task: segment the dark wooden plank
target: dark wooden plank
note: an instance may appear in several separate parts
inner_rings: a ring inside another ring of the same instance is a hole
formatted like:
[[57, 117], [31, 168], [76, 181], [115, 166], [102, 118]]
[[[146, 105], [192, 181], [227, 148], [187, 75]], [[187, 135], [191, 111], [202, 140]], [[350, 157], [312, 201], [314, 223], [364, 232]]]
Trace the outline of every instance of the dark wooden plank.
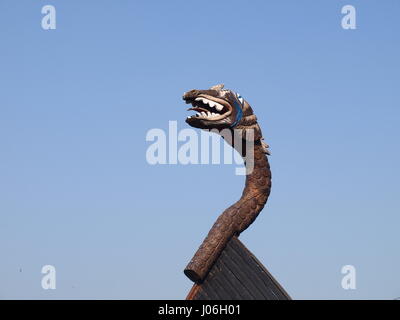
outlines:
[[279, 298], [275, 291], [276, 291], [275, 285], [269, 278], [269, 276], [261, 266], [253, 258], [253, 254], [248, 250], [245, 247], [238, 239], [234, 238], [230, 241], [230, 245], [234, 248], [236, 253], [241, 257], [248, 268], [248, 272], [251, 276], [252, 281], [262, 293], [265, 299], [270, 300], [278, 300]]
[[226, 252], [223, 251], [221, 254], [221, 258], [220, 262], [223, 269], [223, 274], [227, 281], [229, 281], [234, 288], [236, 289], [236, 293], [239, 295], [241, 300], [250, 300], [254, 299], [254, 298], [249, 291], [240, 281], [237, 277], [230, 269], [227, 264], [227, 257]]
[[240, 281], [238, 285], [237, 282], [239, 281], [232, 281], [233, 278], [234, 280], [234, 276], [231, 272], [229, 275], [230, 270], [226, 270], [221, 262], [222, 258], [221, 259], [217, 261], [218, 265], [218, 271], [219, 269], [218, 277], [221, 282], [221, 285], [225, 287], [227, 294], [227, 295], [226, 299], [231, 300], [240, 300], [243, 298], [240, 294]]
[[193, 299], [194, 300], [212, 300], [207, 294], [202, 288], [202, 291], [201, 289]]
[[197, 284], [188, 296], [188, 299], [199, 300], [260, 300], [287, 300], [291, 298], [276, 280], [253, 254], [234, 236], [228, 243], [206, 277], [203, 283]]
[[223, 299], [223, 295], [220, 288], [216, 287], [215, 280], [215, 270], [213, 267], [208, 274], [206, 279], [202, 285], [203, 290], [205, 291], [211, 300], [221, 300]]
[[271, 288], [277, 297], [278, 300], [291, 300], [291, 298], [287, 292], [284, 289], [272, 275], [258, 260], [254, 255], [252, 259], [256, 261], [257, 265], [262, 269], [264, 274], [263, 280], [268, 287]]
[[226, 282], [225, 284], [222, 278], [221, 280], [221, 276], [222, 270], [220, 267], [219, 261], [217, 261], [214, 265], [212, 269], [212, 275], [208, 280], [207, 278], [207, 282], [217, 294], [222, 299], [230, 299], [231, 295], [231, 294], [227, 289], [228, 287]]
[[230, 268], [244, 286], [246, 287], [253, 297], [253, 299], [260, 300], [264, 300], [265, 298], [262, 291], [258, 287], [257, 283], [254, 281], [254, 277], [248, 267], [243, 258], [240, 254], [236, 252], [234, 247], [231, 245], [232, 240], [231, 240], [224, 251], [225, 251], [230, 260], [229, 268]]
[[265, 286], [271, 290], [278, 300], [284, 299], [282, 300], [290, 299], [290, 297], [280, 284], [276, 280], [271, 274], [255, 256], [249, 249], [245, 247], [243, 243], [238, 239], [232, 238], [236, 241], [231, 241], [231, 245], [235, 247], [240, 247], [243, 253], [243, 257], [247, 260], [248, 263], [252, 268], [254, 275], [258, 275], [260, 279], [264, 282]]

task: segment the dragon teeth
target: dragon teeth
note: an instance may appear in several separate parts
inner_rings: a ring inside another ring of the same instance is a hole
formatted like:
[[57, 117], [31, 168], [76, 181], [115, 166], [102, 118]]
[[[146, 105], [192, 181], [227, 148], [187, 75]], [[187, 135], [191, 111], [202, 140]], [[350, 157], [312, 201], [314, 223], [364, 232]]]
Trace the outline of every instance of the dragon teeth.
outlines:
[[215, 107], [218, 111], [222, 111], [223, 107], [221, 104], [217, 103], [216, 103]]
[[187, 119], [199, 117], [209, 118], [211, 119], [215, 117], [220, 116], [220, 114], [212, 112], [206, 112], [208, 113], [202, 112], [200, 113], [196, 113], [195, 115], [189, 116], [188, 115]]
[[[194, 100], [196, 101], [201, 101], [202, 103], [207, 105], [208, 104], [211, 108], [215, 108], [218, 111], [222, 111], [224, 107], [222, 104], [215, 102], [205, 98], [199, 97]], [[193, 106], [197, 106], [193, 103], [192, 104]]]

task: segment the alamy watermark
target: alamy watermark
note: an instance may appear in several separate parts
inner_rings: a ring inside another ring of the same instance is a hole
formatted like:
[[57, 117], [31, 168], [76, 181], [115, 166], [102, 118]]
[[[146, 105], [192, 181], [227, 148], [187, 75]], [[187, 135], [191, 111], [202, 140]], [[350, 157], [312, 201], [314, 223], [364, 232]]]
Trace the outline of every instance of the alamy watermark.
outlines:
[[42, 277], [41, 284], [42, 288], [46, 290], [51, 289], [56, 289], [56, 270], [54, 266], [52, 265], [46, 265], [42, 267], [41, 272], [41, 273], [45, 275]]
[[[146, 150], [146, 160], [150, 165], [163, 164], [170, 164], [174, 165], [179, 164], [185, 165], [190, 164], [236, 164], [241, 166], [235, 169], [235, 175], [242, 175], [250, 174], [254, 167], [254, 132], [251, 128], [244, 131], [240, 129], [224, 129], [220, 131], [216, 129], [208, 130], [197, 130], [190, 128], [186, 128], [178, 131], [177, 125], [177, 121], [169, 121], [168, 131], [158, 128], [150, 129], [146, 135], [146, 141], [153, 142]], [[241, 155], [233, 149], [241, 150], [245, 149], [245, 164]], [[221, 148], [221, 136], [226, 141]], [[244, 140], [247, 142], [243, 145]]]
[[341, 269], [341, 273], [344, 274], [343, 279], [342, 277], [341, 285], [344, 290], [355, 290], [356, 288], [356, 268], [352, 265], [344, 265]]
[[46, 5], [42, 7], [41, 13], [44, 14], [44, 15], [41, 21], [41, 25], [44, 30], [55, 30], [56, 28], [56, 10], [54, 6], [52, 5]]
[[341, 24], [342, 28], [346, 30], [351, 29], [356, 29], [356, 10], [354, 6], [350, 5], [346, 5], [342, 7], [341, 12], [341, 13], [345, 15], [342, 17]]

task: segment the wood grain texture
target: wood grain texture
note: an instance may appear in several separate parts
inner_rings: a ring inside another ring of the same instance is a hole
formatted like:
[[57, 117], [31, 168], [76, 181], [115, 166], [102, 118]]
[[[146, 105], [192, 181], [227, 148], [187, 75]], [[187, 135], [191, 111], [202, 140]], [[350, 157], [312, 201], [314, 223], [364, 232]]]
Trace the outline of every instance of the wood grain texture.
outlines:
[[202, 283], [197, 283], [193, 286], [186, 299], [191, 300], [290, 300], [291, 298], [283, 288], [260, 262], [243, 244], [235, 235], [228, 243]]

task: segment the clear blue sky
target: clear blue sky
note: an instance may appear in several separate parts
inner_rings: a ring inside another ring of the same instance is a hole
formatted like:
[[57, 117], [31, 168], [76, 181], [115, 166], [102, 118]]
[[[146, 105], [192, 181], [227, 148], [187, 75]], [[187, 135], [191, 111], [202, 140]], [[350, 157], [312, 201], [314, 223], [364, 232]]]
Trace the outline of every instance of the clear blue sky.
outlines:
[[[221, 82], [241, 93], [253, 106], [272, 152], [273, 189], [268, 203], [256, 222], [240, 237], [293, 297], [299, 299], [392, 299], [400, 296], [399, 215], [400, 152], [399, 147], [400, 4], [397, 0], [297, 1], [62, 1], [58, 0], [30, 1], [1, 0], [0, 5], [0, 246], [0, 298], [33, 298], [37, 299], [74, 298], [180, 299], [185, 297], [192, 283], [181, 273], [218, 215], [240, 196], [245, 177], [234, 175], [235, 165], [175, 165], [151, 166], [146, 161], [146, 132], [153, 128], [167, 129], [169, 120], [178, 120], [179, 129], [185, 128], [186, 107], [181, 100], [182, 92], [194, 88], [205, 88]], [[41, 7], [48, 4], [55, 5], [57, 12], [57, 30], [44, 31], [41, 27]], [[55, 265], [57, 272], [57, 290], [41, 289], [41, 267], [46, 264]], [[357, 11], [357, 30], [341, 29], [341, 6], [353, 4]], [[341, 289], [341, 266], [353, 264], [357, 271], [357, 290]]]

